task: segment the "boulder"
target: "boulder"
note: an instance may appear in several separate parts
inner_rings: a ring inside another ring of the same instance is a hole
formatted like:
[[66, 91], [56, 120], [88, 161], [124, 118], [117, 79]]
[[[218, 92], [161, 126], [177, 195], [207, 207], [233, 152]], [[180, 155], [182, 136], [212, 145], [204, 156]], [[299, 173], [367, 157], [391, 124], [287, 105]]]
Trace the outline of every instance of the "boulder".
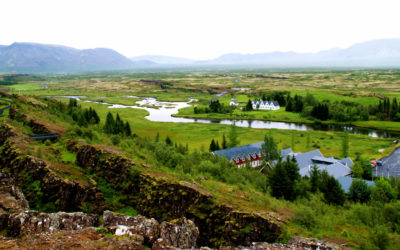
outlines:
[[140, 235], [144, 237], [144, 242], [145, 242], [151, 245], [158, 238], [160, 233], [159, 228], [159, 223], [154, 219], [148, 219], [142, 216], [130, 217], [132, 216], [126, 216], [122, 214], [114, 213], [110, 211], [105, 211], [103, 214], [103, 225], [115, 234], [119, 233], [120, 234], [124, 233], [125, 234], [132, 235], [136, 234]]
[[[187, 220], [186, 218], [181, 218], [183, 219], [174, 220], [170, 222], [162, 222], [160, 226], [160, 237], [157, 241], [156, 247], [165, 246], [171, 246], [184, 249], [196, 247], [196, 242], [199, 235], [199, 230], [191, 220]], [[153, 249], [158, 249], [153, 246]]]
[[85, 228], [98, 226], [99, 222], [99, 218], [98, 215], [92, 214], [85, 214], [81, 212], [71, 213], [60, 212], [56, 213], [43, 213], [31, 210], [22, 213], [5, 215], [2, 219], [4, 228], [0, 228], [0, 230], [7, 229], [7, 235], [13, 237], [29, 234], [48, 233], [52, 233], [63, 230], [70, 231], [80, 230]]

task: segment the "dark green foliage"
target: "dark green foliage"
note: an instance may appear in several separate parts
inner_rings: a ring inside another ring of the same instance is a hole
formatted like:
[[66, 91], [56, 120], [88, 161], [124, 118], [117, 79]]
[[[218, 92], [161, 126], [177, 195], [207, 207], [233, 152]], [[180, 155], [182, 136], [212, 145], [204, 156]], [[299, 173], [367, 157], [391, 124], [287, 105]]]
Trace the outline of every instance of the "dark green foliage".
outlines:
[[210, 113], [232, 113], [236, 106], [232, 106], [226, 105], [220, 103], [219, 100], [213, 100], [209, 103], [209, 107], [194, 107], [194, 112], [195, 114]]
[[310, 176], [309, 180], [311, 185], [311, 192], [320, 192], [324, 195], [324, 199], [327, 203], [332, 204], [339, 205], [343, 205], [346, 199], [345, 194], [338, 181], [334, 177], [329, 175], [326, 170], [321, 172], [316, 166], [313, 166], [310, 172]]
[[293, 160], [287, 157], [286, 161], [280, 161], [276, 164], [272, 170], [271, 174], [269, 176], [269, 184], [271, 188], [271, 195], [277, 198], [283, 198], [287, 200], [293, 200], [297, 197], [296, 186], [296, 182], [301, 178], [298, 172], [298, 168], [297, 163]]
[[251, 101], [249, 98], [247, 105], [246, 103], [245, 111], [252, 111], [253, 110], [253, 106]]
[[104, 132], [108, 134], [113, 134], [114, 132], [114, 123], [115, 125], [114, 119], [111, 113], [109, 111], [106, 118], [106, 122], [104, 126]]
[[103, 128], [104, 132], [108, 134], [120, 135], [124, 135], [129, 137], [133, 135], [132, 134], [131, 128], [129, 122], [124, 122], [120, 117], [118, 113], [117, 114], [115, 119], [115, 121], [113, 116], [109, 111], [106, 118], [106, 122]]
[[90, 107], [89, 109], [83, 109], [77, 104], [77, 100], [73, 98], [69, 99], [69, 103], [67, 109], [68, 109], [68, 113], [72, 118], [73, 120], [77, 122], [79, 126], [84, 127], [88, 127], [86, 126], [94, 124], [98, 124], [100, 123], [100, 119], [96, 111]]
[[364, 203], [369, 201], [370, 199], [371, 193], [371, 189], [365, 181], [358, 179], [353, 179], [353, 181], [350, 187], [349, 193], [349, 197], [351, 200], [360, 202]]
[[172, 141], [169, 136], [167, 136], [165, 142], [167, 145], [172, 146], [173, 145]]
[[223, 138], [222, 143], [221, 147], [222, 145], [222, 149], [226, 149], [227, 147], [227, 143], [225, 135], [223, 133]]
[[324, 198], [327, 203], [332, 204], [339, 205], [343, 205], [345, 201], [345, 194], [339, 183], [333, 176], [329, 176], [327, 172], [323, 171], [321, 175], [321, 180], [319, 188], [319, 190], [324, 194]]
[[329, 110], [328, 105], [324, 104], [319, 104], [315, 106], [314, 106], [311, 112], [311, 116], [312, 116], [318, 119], [323, 120], [323, 121], [328, 119], [329, 117]]
[[212, 152], [216, 150], [216, 145], [214, 139], [212, 139], [212, 140], [209, 147], [209, 151]]

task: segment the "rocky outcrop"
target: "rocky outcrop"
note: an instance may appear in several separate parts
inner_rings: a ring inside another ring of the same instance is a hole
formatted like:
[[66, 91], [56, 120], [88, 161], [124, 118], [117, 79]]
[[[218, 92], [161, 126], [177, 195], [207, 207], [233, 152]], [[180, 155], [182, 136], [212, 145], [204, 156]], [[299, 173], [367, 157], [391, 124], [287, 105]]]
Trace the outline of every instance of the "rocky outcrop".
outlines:
[[153, 249], [176, 248], [181, 248], [185, 249], [195, 247], [200, 232], [193, 222], [184, 218], [179, 219], [168, 222], [163, 222], [160, 224], [154, 219], [147, 219], [142, 216], [131, 217], [109, 211], [105, 211], [103, 215], [103, 226], [116, 235], [126, 235], [141, 240], [138, 236], [142, 236], [144, 244], [152, 246]]
[[28, 234], [49, 233], [53, 233], [62, 230], [72, 231], [90, 227], [98, 226], [99, 222], [99, 218], [98, 215], [92, 214], [85, 214], [81, 212], [73, 213], [66, 213], [62, 212], [54, 213], [43, 213], [35, 211], [28, 211], [16, 214], [9, 214], [5, 216], [3, 214], [3, 223], [0, 227], [0, 231], [7, 230], [7, 236], [16, 237]]
[[340, 245], [333, 243], [323, 241], [313, 238], [294, 237], [289, 240], [287, 244], [277, 243], [255, 242], [248, 246], [230, 247], [232, 246], [226, 247], [220, 247], [219, 250], [290, 250], [294, 249], [299, 250], [310, 250], [310, 249], [314, 250], [318, 249], [319, 250], [333, 250], [346, 249], [345, 245]]
[[15, 213], [30, 209], [29, 208], [29, 204], [21, 190], [16, 186], [14, 180], [8, 173], [4, 171], [0, 171], [0, 213]]
[[49, 234], [43, 234], [45, 233], [30, 235], [26, 235], [20, 238], [9, 238], [0, 236], [0, 249], [19, 249], [23, 250], [28, 249], [46, 250], [61, 249], [83, 249], [90, 250], [99, 249], [118, 250], [122, 249], [127, 250], [144, 250], [145, 248], [141, 243], [132, 238], [124, 236], [121, 237], [105, 235], [99, 232], [94, 228], [86, 228], [86, 229], [75, 231], [58, 231], [57, 233]]
[[[81, 211], [83, 207], [97, 213], [103, 212], [106, 208], [106, 206], [103, 195], [97, 187], [89, 181], [88, 185], [84, 185], [76, 181], [67, 179], [57, 174], [45, 161], [28, 155], [24, 155], [18, 147], [16, 141], [20, 138], [11, 136], [6, 140], [0, 153], [0, 168], [6, 169], [16, 177], [17, 184], [22, 187], [28, 200], [34, 200], [46, 203], [54, 204], [56, 209], [70, 212], [75, 211]], [[32, 189], [33, 182], [37, 185]], [[2, 129], [0, 129], [0, 134], [2, 133]]]
[[45, 126], [39, 123], [32, 119], [28, 118], [28, 116], [20, 112], [18, 108], [14, 105], [13, 104], [10, 108], [9, 115], [10, 118], [17, 121], [22, 122], [32, 128], [33, 133], [38, 134], [43, 134], [50, 133], [50, 130]]
[[109, 211], [105, 211], [103, 215], [103, 225], [115, 234], [118, 230], [118, 234], [122, 234], [122, 233], [130, 235], [134, 235], [135, 234], [143, 236], [146, 243], [152, 245], [155, 240], [159, 238], [160, 232], [159, 223], [154, 219], [148, 219], [142, 216], [138, 216], [134, 217], [126, 216], [122, 214], [114, 213]]
[[125, 203], [135, 208], [140, 214], [155, 218], [160, 221], [167, 221], [184, 217], [193, 221], [199, 229], [200, 233], [198, 243], [200, 245], [216, 246], [225, 245], [249, 245], [253, 242], [274, 242], [279, 238], [281, 231], [280, 224], [285, 222], [276, 214], [271, 212], [260, 213], [239, 211], [229, 205], [216, 202], [213, 196], [208, 192], [191, 183], [173, 181], [160, 175], [156, 175], [149, 173], [138, 173], [134, 171], [136, 164], [130, 160], [118, 155], [105, 152], [94, 146], [79, 142], [70, 142], [69, 149], [77, 153], [77, 164], [82, 167], [94, 172], [106, 180], [127, 196]]
[[183, 218], [178, 220], [174, 220], [170, 222], [162, 222], [160, 226], [160, 237], [152, 247], [154, 249], [158, 249], [163, 248], [162, 246], [174, 247], [187, 249], [188, 248], [196, 247], [196, 242], [199, 235], [199, 230], [192, 221], [185, 219], [187, 218]]

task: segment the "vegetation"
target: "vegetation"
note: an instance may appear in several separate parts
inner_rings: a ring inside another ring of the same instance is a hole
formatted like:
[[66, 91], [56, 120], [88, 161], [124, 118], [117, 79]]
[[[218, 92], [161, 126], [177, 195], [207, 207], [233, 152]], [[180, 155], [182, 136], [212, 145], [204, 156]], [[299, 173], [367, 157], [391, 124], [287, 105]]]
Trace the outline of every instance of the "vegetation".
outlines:
[[[199, 99], [194, 104], [199, 108], [209, 108], [210, 99], [223, 88], [235, 87], [234, 78], [243, 77], [243, 87], [251, 88], [249, 92], [241, 91], [235, 92], [235, 97], [244, 107], [249, 99], [277, 100], [283, 96], [287, 103], [279, 102], [284, 108], [275, 112], [233, 110], [227, 113], [197, 113], [197, 117], [235, 118], [315, 122], [316, 118], [321, 121], [322, 110], [328, 107], [329, 115], [327, 122], [339, 122], [334, 115], [345, 109], [344, 114], [349, 114], [355, 110], [355, 117], [362, 117], [361, 110], [368, 113], [368, 121], [357, 120], [357, 124], [362, 126], [385, 127], [389, 124], [395, 130], [399, 130], [389, 110], [383, 121], [369, 110], [379, 109], [379, 99], [383, 108], [385, 97], [390, 99], [390, 107], [395, 106], [393, 99], [400, 96], [394, 89], [400, 82], [399, 71], [355, 71], [351, 72], [281, 72], [272, 74], [287, 77], [287, 81], [253, 77], [255, 72], [227, 72], [224, 77], [214, 73], [148, 73], [96, 75], [48, 76], [49, 89], [22, 91], [26, 96], [13, 100], [14, 104], [25, 113], [53, 128], [59, 129], [66, 133], [56, 142], [34, 142], [22, 150], [24, 154], [42, 158], [51, 164], [53, 170], [65, 177], [87, 185], [94, 179], [106, 199], [107, 204], [114, 210], [134, 215], [136, 210], [126, 204], [127, 197], [94, 173], [76, 166], [76, 155], [67, 149], [67, 140], [80, 138], [88, 143], [97, 144], [122, 154], [136, 162], [151, 166], [145, 172], [167, 176], [175, 180], [194, 183], [213, 194], [218, 202], [231, 204], [234, 208], [250, 211], [268, 212], [273, 211], [288, 219], [281, 237], [283, 242], [294, 235], [331, 239], [345, 243], [350, 247], [364, 249], [399, 248], [400, 218], [400, 182], [395, 179], [379, 178], [371, 188], [362, 179], [371, 179], [371, 168], [367, 160], [389, 154], [395, 147], [391, 138], [376, 138], [339, 132], [309, 131], [264, 130], [214, 124], [157, 123], [146, 120], [147, 111], [139, 109], [108, 109], [107, 105], [96, 103], [76, 102], [58, 98], [59, 102], [28, 95], [85, 95], [92, 100], [104, 99], [111, 103], [134, 104], [128, 95], [143, 96], [155, 96], [161, 100], [186, 101], [188, 97]], [[323, 172], [313, 169], [309, 177], [301, 178], [298, 174], [295, 163], [290, 159], [279, 159], [273, 155], [269, 156], [271, 162], [277, 160], [276, 165], [263, 174], [252, 168], [237, 168], [225, 159], [207, 152], [213, 143], [223, 148], [260, 141], [264, 137], [269, 152], [295, 145], [297, 151], [306, 151], [319, 148], [324, 155], [337, 157], [350, 156], [355, 162], [352, 173], [360, 179], [353, 182], [349, 194], [344, 194], [336, 180]], [[43, 196], [41, 183], [32, 181], [23, 190], [39, 197]], [[33, 207], [45, 211], [55, 210], [51, 203], [39, 199], [31, 202]], [[33, 130], [27, 125], [4, 117], [4, 121], [29, 134]], [[228, 107], [230, 96], [222, 96], [212, 106]], [[137, 136], [126, 136], [125, 126], [128, 121]], [[302, 112], [284, 111], [288, 105], [294, 110], [302, 100], [303, 104]], [[141, 79], [165, 81], [162, 87]], [[39, 80], [31, 79], [16, 84], [39, 84]], [[189, 116], [194, 114], [194, 106], [181, 112], [191, 111]], [[18, 93], [7, 86], [2, 89]], [[90, 121], [96, 121], [94, 113], [99, 117], [98, 123]], [[79, 122], [79, 117], [88, 124]]]

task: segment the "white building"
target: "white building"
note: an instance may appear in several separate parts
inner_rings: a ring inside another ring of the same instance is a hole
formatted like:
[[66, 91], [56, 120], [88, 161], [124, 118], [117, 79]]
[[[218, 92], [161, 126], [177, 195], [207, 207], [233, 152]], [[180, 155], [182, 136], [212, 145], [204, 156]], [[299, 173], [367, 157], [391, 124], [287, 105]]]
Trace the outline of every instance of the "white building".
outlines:
[[276, 101], [267, 101], [257, 100], [252, 102], [253, 108], [253, 109], [270, 110], [279, 110], [280, 108], [280, 106], [278, 102]]
[[232, 97], [230, 104], [230, 106], [238, 106], [239, 104], [237, 100], [233, 98]]

